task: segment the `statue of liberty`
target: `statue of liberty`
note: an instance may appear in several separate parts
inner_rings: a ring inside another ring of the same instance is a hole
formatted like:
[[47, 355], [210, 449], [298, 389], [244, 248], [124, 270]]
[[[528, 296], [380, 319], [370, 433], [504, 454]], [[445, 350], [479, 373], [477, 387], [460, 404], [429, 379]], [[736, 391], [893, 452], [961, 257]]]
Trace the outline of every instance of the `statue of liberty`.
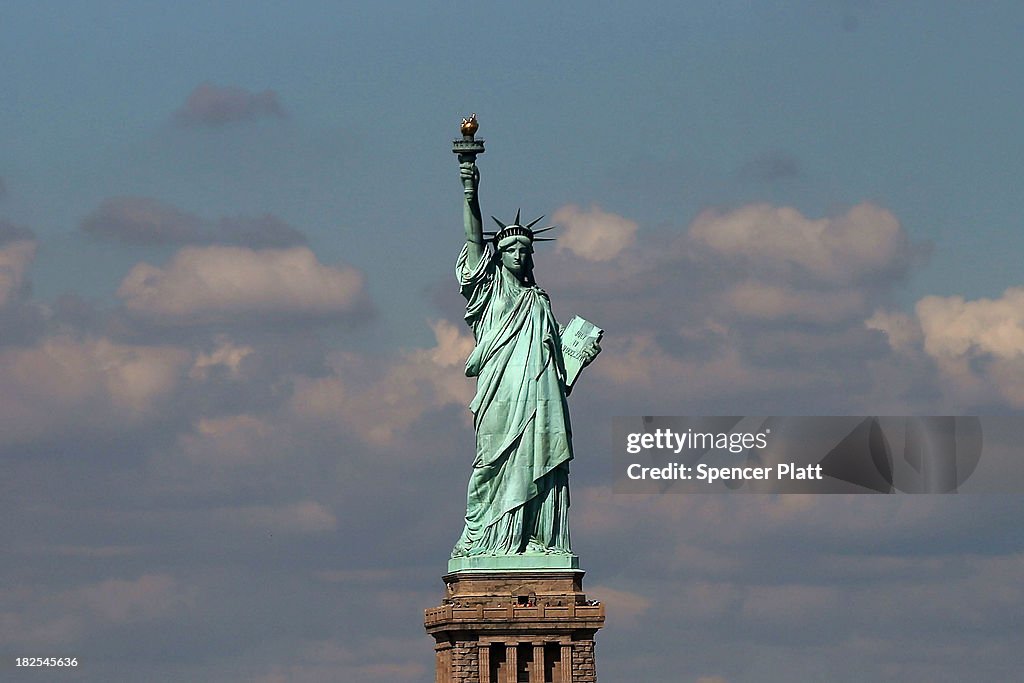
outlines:
[[[572, 557], [567, 516], [569, 506], [568, 463], [573, 457], [571, 428], [566, 398], [572, 385], [567, 379], [560, 328], [552, 312], [548, 296], [535, 282], [533, 272], [533, 244], [547, 239], [536, 236], [552, 228], [532, 229], [541, 219], [522, 225], [519, 212], [509, 225], [495, 219], [498, 231], [483, 232], [478, 196], [480, 175], [475, 162], [476, 153], [483, 152], [482, 141], [473, 141], [476, 125], [475, 115], [463, 122], [464, 141], [477, 146], [469, 152], [456, 141], [464, 190], [464, 224], [466, 241], [456, 261], [456, 276], [467, 303], [465, 319], [473, 331], [475, 347], [466, 364], [466, 376], [477, 377], [477, 392], [470, 405], [476, 434], [476, 453], [468, 488], [465, 527], [452, 552], [451, 569], [470, 567], [565, 566]], [[601, 352], [597, 338], [589, 340], [575, 357], [586, 366]], [[518, 565], [513, 557], [525, 558]]]

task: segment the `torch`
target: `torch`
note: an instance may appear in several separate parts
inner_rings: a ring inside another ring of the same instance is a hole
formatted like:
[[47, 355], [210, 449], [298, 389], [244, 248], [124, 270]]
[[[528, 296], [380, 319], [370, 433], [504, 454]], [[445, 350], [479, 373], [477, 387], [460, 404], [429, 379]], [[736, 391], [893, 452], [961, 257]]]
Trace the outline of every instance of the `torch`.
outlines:
[[[470, 162], [475, 164], [477, 155], [484, 153], [484, 140], [474, 138], [479, 126], [476, 114], [472, 113], [469, 118], [463, 118], [460, 128], [463, 138], [453, 140], [452, 152], [458, 155], [458, 159], [460, 163]], [[472, 194], [472, 179], [464, 179], [464, 191], [468, 197]]]

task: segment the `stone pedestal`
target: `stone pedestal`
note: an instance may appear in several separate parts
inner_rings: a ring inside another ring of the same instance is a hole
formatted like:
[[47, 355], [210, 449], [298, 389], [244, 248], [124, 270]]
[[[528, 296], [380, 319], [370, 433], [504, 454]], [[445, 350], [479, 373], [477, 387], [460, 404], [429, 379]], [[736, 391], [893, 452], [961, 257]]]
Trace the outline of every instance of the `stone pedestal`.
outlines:
[[604, 606], [586, 597], [582, 590], [583, 570], [465, 570], [445, 575], [446, 595], [440, 606], [425, 610], [424, 622], [427, 631], [436, 641], [436, 683], [596, 683], [594, 635], [604, 624]]

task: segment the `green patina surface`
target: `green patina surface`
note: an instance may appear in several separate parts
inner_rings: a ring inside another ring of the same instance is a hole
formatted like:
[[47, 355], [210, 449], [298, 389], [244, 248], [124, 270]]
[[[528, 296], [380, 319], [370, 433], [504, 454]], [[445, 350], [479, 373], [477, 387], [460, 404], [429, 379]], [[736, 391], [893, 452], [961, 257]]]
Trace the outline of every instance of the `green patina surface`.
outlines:
[[520, 569], [524, 570], [541, 569], [579, 569], [579, 558], [574, 555], [538, 555], [522, 554], [520, 555], [487, 555], [453, 558], [448, 561], [448, 573], [460, 571], [481, 570], [501, 570]]
[[[522, 225], [518, 213], [514, 222], [506, 225], [496, 220], [500, 229], [493, 234], [484, 234], [478, 197], [479, 174], [474, 157], [483, 151], [482, 140], [474, 149], [472, 135], [465, 135], [452, 150], [458, 153], [463, 184], [465, 244], [456, 262], [456, 278], [467, 302], [465, 318], [474, 333], [475, 347], [466, 364], [466, 375], [477, 378], [477, 392], [471, 404], [476, 434], [476, 452], [468, 488], [465, 527], [453, 550], [448, 570], [490, 569], [577, 568], [579, 563], [570, 546], [568, 519], [568, 462], [574, 457], [559, 325], [553, 315], [549, 298], [533, 279], [533, 223]], [[596, 342], [585, 351], [588, 363], [601, 351]]]

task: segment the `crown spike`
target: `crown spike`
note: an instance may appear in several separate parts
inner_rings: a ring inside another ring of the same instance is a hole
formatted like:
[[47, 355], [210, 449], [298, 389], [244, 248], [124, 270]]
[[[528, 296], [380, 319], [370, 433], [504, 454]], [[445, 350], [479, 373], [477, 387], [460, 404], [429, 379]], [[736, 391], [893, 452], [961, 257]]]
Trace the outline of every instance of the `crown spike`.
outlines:
[[505, 238], [516, 236], [525, 238], [531, 242], [538, 241], [555, 241], [555, 238], [539, 238], [534, 236], [552, 229], [558, 226], [548, 226], [535, 231], [531, 228], [545, 217], [541, 216], [524, 226], [521, 222], [521, 209], [518, 209], [514, 222], [506, 224], [499, 220], [494, 215], [490, 216], [501, 229], [495, 232], [482, 231], [483, 236], [491, 242], [495, 249]]

